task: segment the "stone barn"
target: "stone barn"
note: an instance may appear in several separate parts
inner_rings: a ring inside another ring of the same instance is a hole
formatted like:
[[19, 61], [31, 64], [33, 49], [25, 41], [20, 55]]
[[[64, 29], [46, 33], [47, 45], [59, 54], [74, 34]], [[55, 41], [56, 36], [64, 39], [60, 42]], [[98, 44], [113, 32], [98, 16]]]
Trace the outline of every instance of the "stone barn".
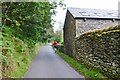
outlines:
[[88, 31], [92, 30], [99, 29], [107, 27], [109, 27], [113, 26], [118, 25], [118, 23], [120, 20], [118, 17], [118, 11], [116, 10], [109, 10], [95, 9], [79, 8], [75, 8], [69, 7], [67, 10], [66, 17], [63, 30], [64, 30], [64, 52], [69, 55], [74, 57], [75, 51], [75, 38]]

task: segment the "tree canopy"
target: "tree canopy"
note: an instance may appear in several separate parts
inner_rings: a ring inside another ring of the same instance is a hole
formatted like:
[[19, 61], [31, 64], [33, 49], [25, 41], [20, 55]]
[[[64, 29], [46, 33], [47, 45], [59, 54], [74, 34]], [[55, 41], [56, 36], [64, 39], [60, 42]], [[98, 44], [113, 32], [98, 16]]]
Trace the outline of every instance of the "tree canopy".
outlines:
[[43, 41], [47, 40], [48, 35], [45, 34], [47, 34], [47, 30], [53, 27], [51, 24], [52, 20], [51, 18], [55, 13], [55, 8], [57, 7], [57, 3], [55, 2], [51, 3], [47, 2], [3, 2], [2, 5], [2, 17], [3, 33], [4, 31], [4, 27], [8, 26], [9, 27], [12, 29], [12, 34], [26, 42], [34, 45], [36, 42]]

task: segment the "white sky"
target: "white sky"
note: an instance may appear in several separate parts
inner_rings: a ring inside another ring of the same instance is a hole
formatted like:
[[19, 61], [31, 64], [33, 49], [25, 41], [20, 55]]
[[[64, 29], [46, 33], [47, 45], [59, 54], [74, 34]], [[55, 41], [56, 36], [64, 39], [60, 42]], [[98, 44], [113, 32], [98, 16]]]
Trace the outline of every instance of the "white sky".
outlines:
[[[64, 0], [65, 3], [67, 7], [72, 7], [85, 8], [100, 9], [107, 9], [114, 10], [118, 10], [118, 3], [120, 0]], [[57, 12], [59, 13], [57, 13], [55, 17], [54, 16], [55, 21], [57, 21], [54, 26], [54, 31], [59, 30], [59, 26], [61, 26], [57, 23], [61, 21], [64, 25], [64, 22], [66, 14], [66, 10], [62, 10], [59, 6], [57, 9]]]

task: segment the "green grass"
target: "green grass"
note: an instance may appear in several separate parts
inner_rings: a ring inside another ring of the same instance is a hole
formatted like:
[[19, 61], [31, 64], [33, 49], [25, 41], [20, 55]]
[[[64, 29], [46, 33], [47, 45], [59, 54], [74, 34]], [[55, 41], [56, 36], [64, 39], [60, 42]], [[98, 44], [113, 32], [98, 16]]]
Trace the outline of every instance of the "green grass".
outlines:
[[84, 78], [89, 78], [93, 80], [101, 80], [103, 77], [105, 80], [106, 77], [104, 75], [97, 71], [91, 69], [85, 68], [87, 67], [83, 64], [78, 63], [77, 61], [65, 54], [60, 52], [57, 50], [57, 54], [60, 56], [72, 67], [82, 75], [86, 77]]
[[0, 43], [0, 46], [2, 46], [2, 54], [0, 56], [0, 60], [2, 63], [2, 69], [0, 69], [2, 71], [2, 75], [0, 75], [0, 77], [9, 78], [20, 78], [24, 77], [25, 74], [28, 69], [29, 65], [30, 65], [32, 60], [38, 52], [41, 46], [45, 45], [41, 43], [39, 45], [39, 43], [37, 44], [33, 47], [29, 47], [28, 44], [27, 44], [23, 41], [19, 39], [11, 34], [5, 33], [2, 34], [4, 35], [0, 35], [1, 40], [2, 38], [2, 43]]
[[[32, 49], [35, 49], [33, 52], [32, 58], [30, 55], [26, 56], [24, 56], [28, 58], [23, 58], [26, 59], [22, 62], [20, 62], [20, 64], [14, 72], [14, 74], [13, 72], [10, 76], [14, 78], [23, 78], [29, 67], [32, 61], [38, 52], [41, 46], [43, 46], [43, 44], [39, 44], [39, 43], [34, 46], [36, 47]], [[23, 56], [17, 54], [16, 56], [16, 60], [18, 60], [18, 56], [24, 57]], [[20, 58], [20, 60], [21, 60], [21, 59]]]

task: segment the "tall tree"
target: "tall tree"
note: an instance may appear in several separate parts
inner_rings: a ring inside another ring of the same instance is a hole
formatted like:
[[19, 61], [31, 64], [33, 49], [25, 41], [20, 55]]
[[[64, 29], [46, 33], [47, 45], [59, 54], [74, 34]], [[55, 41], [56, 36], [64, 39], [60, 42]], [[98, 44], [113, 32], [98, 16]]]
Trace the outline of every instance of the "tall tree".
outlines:
[[[55, 2], [51, 3], [47, 2], [3, 2], [2, 5], [2, 11], [3, 15], [2, 20], [2, 24], [8, 26], [13, 29], [13, 34], [17, 37], [31, 44], [31, 43], [35, 44], [35, 43], [44, 39], [46, 32], [47, 34], [47, 29], [51, 28], [52, 27], [51, 22], [52, 21], [51, 16], [56, 13], [55, 12], [54, 9], [55, 9], [57, 4]], [[4, 32], [4, 29], [3, 30]]]

